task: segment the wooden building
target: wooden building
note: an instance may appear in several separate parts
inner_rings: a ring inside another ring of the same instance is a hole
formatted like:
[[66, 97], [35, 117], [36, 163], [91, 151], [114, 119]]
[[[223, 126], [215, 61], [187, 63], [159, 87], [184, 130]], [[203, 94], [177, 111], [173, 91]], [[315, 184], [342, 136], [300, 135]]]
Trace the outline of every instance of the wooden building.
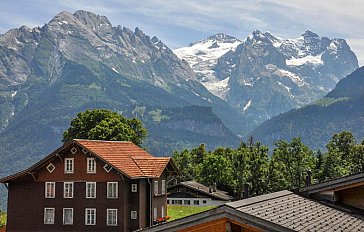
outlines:
[[10, 176], [0, 179], [0, 182], [5, 184], [8, 189], [7, 232], [16, 231], [131, 231], [150, 226], [159, 218], [166, 216], [166, 180], [168, 176], [176, 173], [176, 169], [170, 158], [164, 157], [154, 157], [142, 149], [130, 142], [93, 141], [89, 140], [74, 140], [65, 144], [28, 169]]
[[347, 211], [338, 209], [314, 200], [303, 197], [298, 194], [286, 190], [273, 193], [228, 203], [214, 209], [173, 221], [160, 225], [147, 228], [142, 231], [151, 232], [225, 232], [257, 232], [270, 231], [275, 232], [314, 231], [318, 232], [335, 231], [351, 231], [355, 232], [364, 231], [364, 215], [356, 214], [354, 215]]
[[304, 196], [313, 199], [320, 201], [338, 208], [343, 208], [351, 213], [364, 214], [364, 172], [362, 173], [354, 174], [333, 180], [309, 186], [299, 189], [299, 193]]
[[168, 193], [167, 204], [176, 205], [182, 205], [205, 206], [218, 206], [223, 204], [232, 200], [232, 197], [227, 194], [227, 192], [219, 190], [215, 187], [208, 187], [199, 183], [195, 181], [184, 181], [186, 182], [181, 182], [173, 186], [169, 187], [167, 191]]

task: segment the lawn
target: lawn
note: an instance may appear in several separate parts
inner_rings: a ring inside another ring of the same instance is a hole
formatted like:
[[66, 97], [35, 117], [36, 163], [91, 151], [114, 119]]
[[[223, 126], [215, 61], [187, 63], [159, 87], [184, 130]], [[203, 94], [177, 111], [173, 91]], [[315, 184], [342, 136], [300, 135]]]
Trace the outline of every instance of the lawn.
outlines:
[[1, 212], [0, 213], [0, 227], [4, 225], [6, 225], [6, 214]]
[[167, 215], [171, 217], [170, 220], [170, 221], [185, 217], [191, 215], [195, 214], [208, 210], [215, 208], [217, 206], [190, 206], [172, 205], [168, 205], [167, 210]]

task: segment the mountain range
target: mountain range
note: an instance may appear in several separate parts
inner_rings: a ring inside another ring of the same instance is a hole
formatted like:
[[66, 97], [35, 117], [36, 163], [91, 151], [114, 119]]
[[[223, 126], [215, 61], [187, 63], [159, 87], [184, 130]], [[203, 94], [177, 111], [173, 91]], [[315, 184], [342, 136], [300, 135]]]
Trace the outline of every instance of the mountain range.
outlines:
[[344, 39], [321, 37], [310, 31], [306, 31], [299, 37], [295, 39], [283, 39], [275, 36], [268, 32], [263, 33], [256, 29], [244, 42], [233, 37], [220, 33], [203, 40], [192, 43], [187, 47], [174, 50], [178, 57], [189, 62], [192, 68], [197, 74], [198, 80], [213, 94], [219, 97], [226, 102], [233, 108], [237, 110], [245, 122], [249, 122], [245, 129], [249, 131], [262, 122], [274, 116], [293, 108], [297, 108], [318, 99], [334, 88], [337, 82], [358, 68], [358, 60]]
[[228, 127], [235, 129], [244, 125], [236, 112], [225, 102], [211, 93], [197, 80], [194, 72], [187, 63], [181, 60], [161, 41], [156, 37], [151, 38], [137, 28], [133, 31], [121, 26], [113, 27], [107, 18], [85, 11], [78, 11], [73, 14], [66, 12], [59, 13], [49, 22], [43, 26], [31, 29], [24, 26], [17, 29], [13, 29], [0, 36], [0, 149], [1, 175], [19, 169], [43, 156], [60, 145], [63, 131], [68, 127], [71, 120], [78, 112], [93, 108], [106, 108], [121, 113], [126, 116], [140, 118], [149, 130], [149, 137], [144, 145], [157, 155], [170, 155], [173, 149], [197, 146], [200, 142], [213, 145], [233, 145], [238, 143], [238, 138]]
[[313, 149], [323, 149], [334, 133], [338, 133], [344, 130], [352, 132], [355, 138], [359, 139], [359, 142], [364, 140], [364, 67], [361, 67], [345, 78], [339, 81], [335, 88], [324, 97], [299, 109], [294, 109], [281, 114], [266, 121], [257, 127], [251, 134], [254, 137], [259, 139], [262, 143], [272, 145], [276, 141], [280, 139], [289, 140], [294, 137], [301, 137], [304, 143]]
[[[134, 31], [120, 26], [113, 26], [106, 17], [80, 10], [74, 13], [61, 12], [42, 27], [30, 28], [24, 26], [11, 30], [0, 36], [0, 162], [0, 176], [23, 168], [60, 145], [63, 132], [78, 112], [94, 108], [105, 108], [121, 113], [126, 116], [140, 118], [149, 131], [148, 138], [143, 145], [155, 155], [171, 155], [173, 150], [195, 147], [201, 143], [206, 143], [208, 149], [218, 146], [237, 146], [240, 140], [262, 122], [279, 114], [310, 103], [322, 97], [335, 87], [337, 82], [358, 68], [357, 58], [343, 39], [329, 39], [308, 31], [296, 39], [281, 39], [267, 32], [254, 31], [245, 41], [220, 33], [173, 51], [156, 37], [150, 37], [137, 27]], [[253, 134], [269, 141], [278, 137], [269, 137], [270, 131], [259, 134], [258, 128]]]

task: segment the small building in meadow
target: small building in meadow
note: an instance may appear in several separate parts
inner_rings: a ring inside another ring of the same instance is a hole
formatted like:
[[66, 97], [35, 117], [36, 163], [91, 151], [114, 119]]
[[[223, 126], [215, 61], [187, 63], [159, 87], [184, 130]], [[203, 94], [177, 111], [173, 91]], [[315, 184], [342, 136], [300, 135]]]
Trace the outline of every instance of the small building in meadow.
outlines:
[[179, 205], [202, 206], [218, 206], [223, 204], [232, 200], [232, 197], [227, 194], [229, 193], [217, 189], [216, 186], [212, 187], [208, 187], [202, 184], [195, 181], [184, 181], [186, 182], [181, 182], [173, 186], [168, 187], [168, 191], [167, 204], [174, 205]]
[[167, 196], [166, 181], [167, 177], [176, 173], [176, 169], [170, 157], [155, 157], [139, 147], [130, 142], [110, 141], [80, 140], [76, 139], [68, 142], [26, 170], [0, 179], [0, 183], [4, 183], [8, 190], [7, 221], [7, 232], [18, 231], [131, 231], [150, 226], [157, 220], [166, 216], [167, 208]]

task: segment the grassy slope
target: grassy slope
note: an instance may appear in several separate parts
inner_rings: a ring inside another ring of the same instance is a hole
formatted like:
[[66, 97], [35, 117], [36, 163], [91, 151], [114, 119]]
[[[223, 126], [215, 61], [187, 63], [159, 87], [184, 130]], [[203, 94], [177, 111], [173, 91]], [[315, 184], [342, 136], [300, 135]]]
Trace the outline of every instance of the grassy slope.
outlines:
[[168, 205], [167, 210], [167, 215], [171, 217], [170, 220], [170, 221], [185, 217], [195, 214], [205, 211], [215, 208], [215, 206], [188, 206], [172, 205]]
[[6, 225], [6, 213], [0, 213], [0, 227], [4, 225]]

